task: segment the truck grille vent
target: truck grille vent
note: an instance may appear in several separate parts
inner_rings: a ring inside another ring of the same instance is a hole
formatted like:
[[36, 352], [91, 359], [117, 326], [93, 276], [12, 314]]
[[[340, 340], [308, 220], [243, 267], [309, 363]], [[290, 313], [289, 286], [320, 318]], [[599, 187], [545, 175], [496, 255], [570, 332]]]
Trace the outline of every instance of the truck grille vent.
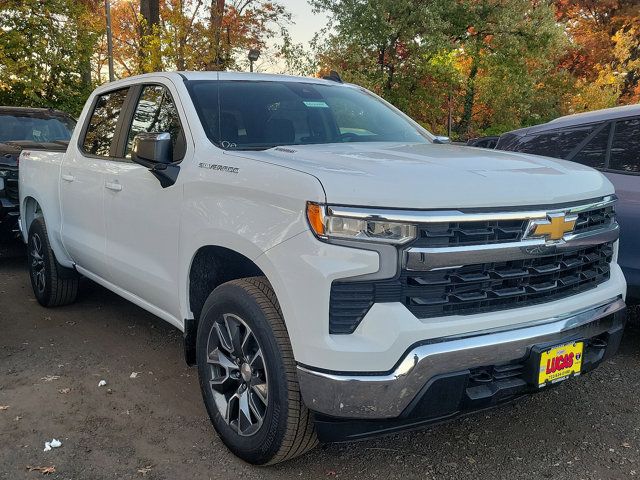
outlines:
[[[418, 238], [412, 246], [419, 247], [448, 247], [515, 242], [522, 240], [528, 224], [528, 220], [493, 220], [489, 221], [455, 222], [433, 223], [420, 227]], [[615, 213], [613, 205], [580, 213], [574, 231], [581, 232], [597, 229], [609, 224], [614, 221]]]
[[401, 302], [418, 318], [426, 318], [453, 315], [464, 315], [522, 307], [555, 300], [577, 294], [593, 288], [609, 279], [613, 248], [611, 242], [566, 253], [505, 262], [474, 264], [461, 267], [427, 272], [402, 271], [396, 280], [364, 282], [333, 282], [331, 291], [330, 314], [330, 333], [352, 333], [374, 303]]

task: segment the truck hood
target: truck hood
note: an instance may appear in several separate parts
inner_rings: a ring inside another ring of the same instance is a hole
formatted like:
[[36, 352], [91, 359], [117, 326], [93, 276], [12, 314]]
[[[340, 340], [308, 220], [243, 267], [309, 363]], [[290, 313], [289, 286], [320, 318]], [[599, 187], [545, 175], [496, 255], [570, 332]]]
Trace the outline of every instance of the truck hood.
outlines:
[[610, 182], [597, 171], [579, 164], [540, 156], [460, 146], [432, 144], [353, 143], [349, 144], [304, 145], [277, 147], [263, 151], [239, 151], [227, 153], [291, 168], [317, 177], [325, 190], [328, 203], [333, 204], [412, 209], [464, 208], [548, 205], [591, 199], [613, 193], [614, 189]]

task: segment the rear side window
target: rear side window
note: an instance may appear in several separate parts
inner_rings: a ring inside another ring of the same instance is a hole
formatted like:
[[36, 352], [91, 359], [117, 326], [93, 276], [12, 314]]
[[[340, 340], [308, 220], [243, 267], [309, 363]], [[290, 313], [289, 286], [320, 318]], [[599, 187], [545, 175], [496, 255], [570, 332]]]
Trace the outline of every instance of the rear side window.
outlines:
[[134, 137], [140, 133], [170, 133], [174, 148], [174, 161], [183, 159], [185, 151], [185, 144], [178, 112], [171, 96], [164, 86], [158, 85], [147, 85], [143, 89], [137, 104], [127, 139], [126, 158], [130, 158]]
[[560, 130], [558, 137], [558, 144], [556, 154], [556, 158], [566, 159], [569, 155], [595, 128], [593, 124], [583, 126]]
[[636, 173], [640, 172], [640, 118], [625, 120], [616, 122], [612, 146], [611, 150], [609, 168], [613, 170]]
[[114, 137], [118, 120], [123, 104], [128, 92], [128, 88], [125, 88], [107, 93], [99, 96], [96, 101], [94, 109], [88, 124], [83, 143], [83, 149], [85, 153], [93, 155], [109, 157], [111, 144]]
[[511, 150], [563, 159], [567, 158], [570, 154], [594, 129], [594, 125], [587, 125], [585, 126], [575, 127], [557, 130], [546, 131], [538, 133], [534, 133], [521, 138], [518, 143], [508, 148]]
[[604, 169], [610, 131], [610, 125], [607, 125], [590, 140], [571, 160], [597, 169]]

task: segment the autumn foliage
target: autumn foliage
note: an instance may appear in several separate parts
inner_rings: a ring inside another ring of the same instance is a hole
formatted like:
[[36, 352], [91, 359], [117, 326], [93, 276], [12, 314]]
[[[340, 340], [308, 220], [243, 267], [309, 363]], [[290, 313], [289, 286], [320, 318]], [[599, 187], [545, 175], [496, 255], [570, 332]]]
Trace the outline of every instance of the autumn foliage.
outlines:
[[[279, 0], [111, 0], [115, 74], [117, 78], [158, 70], [248, 70], [247, 50], [257, 48], [263, 52], [257, 69], [286, 73], [322, 75], [336, 69], [344, 79], [370, 88], [437, 133], [462, 138], [490, 134], [547, 121], [560, 115], [640, 101], [640, 1], [628, 0], [307, 0], [311, 8], [327, 13], [330, 23], [310, 46], [294, 43], [288, 32], [292, 17]], [[55, 106], [77, 114], [92, 87], [108, 80], [104, 0], [5, 0], [0, 3], [0, 104]]]

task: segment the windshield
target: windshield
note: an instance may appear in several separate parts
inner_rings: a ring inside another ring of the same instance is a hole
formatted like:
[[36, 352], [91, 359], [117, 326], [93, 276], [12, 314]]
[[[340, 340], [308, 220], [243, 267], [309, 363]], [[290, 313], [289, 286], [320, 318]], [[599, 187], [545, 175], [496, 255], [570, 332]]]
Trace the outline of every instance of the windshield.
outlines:
[[284, 81], [193, 81], [188, 84], [191, 96], [208, 137], [219, 147], [234, 150], [260, 150], [277, 146], [355, 142], [382, 142], [431, 143], [428, 134], [378, 98], [362, 89], [343, 86]]
[[75, 126], [75, 121], [68, 117], [60, 116], [54, 116], [36, 117], [32, 115], [0, 114], [0, 142], [13, 141], [26, 141], [43, 142], [66, 141], [70, 140], [72, 132]]

